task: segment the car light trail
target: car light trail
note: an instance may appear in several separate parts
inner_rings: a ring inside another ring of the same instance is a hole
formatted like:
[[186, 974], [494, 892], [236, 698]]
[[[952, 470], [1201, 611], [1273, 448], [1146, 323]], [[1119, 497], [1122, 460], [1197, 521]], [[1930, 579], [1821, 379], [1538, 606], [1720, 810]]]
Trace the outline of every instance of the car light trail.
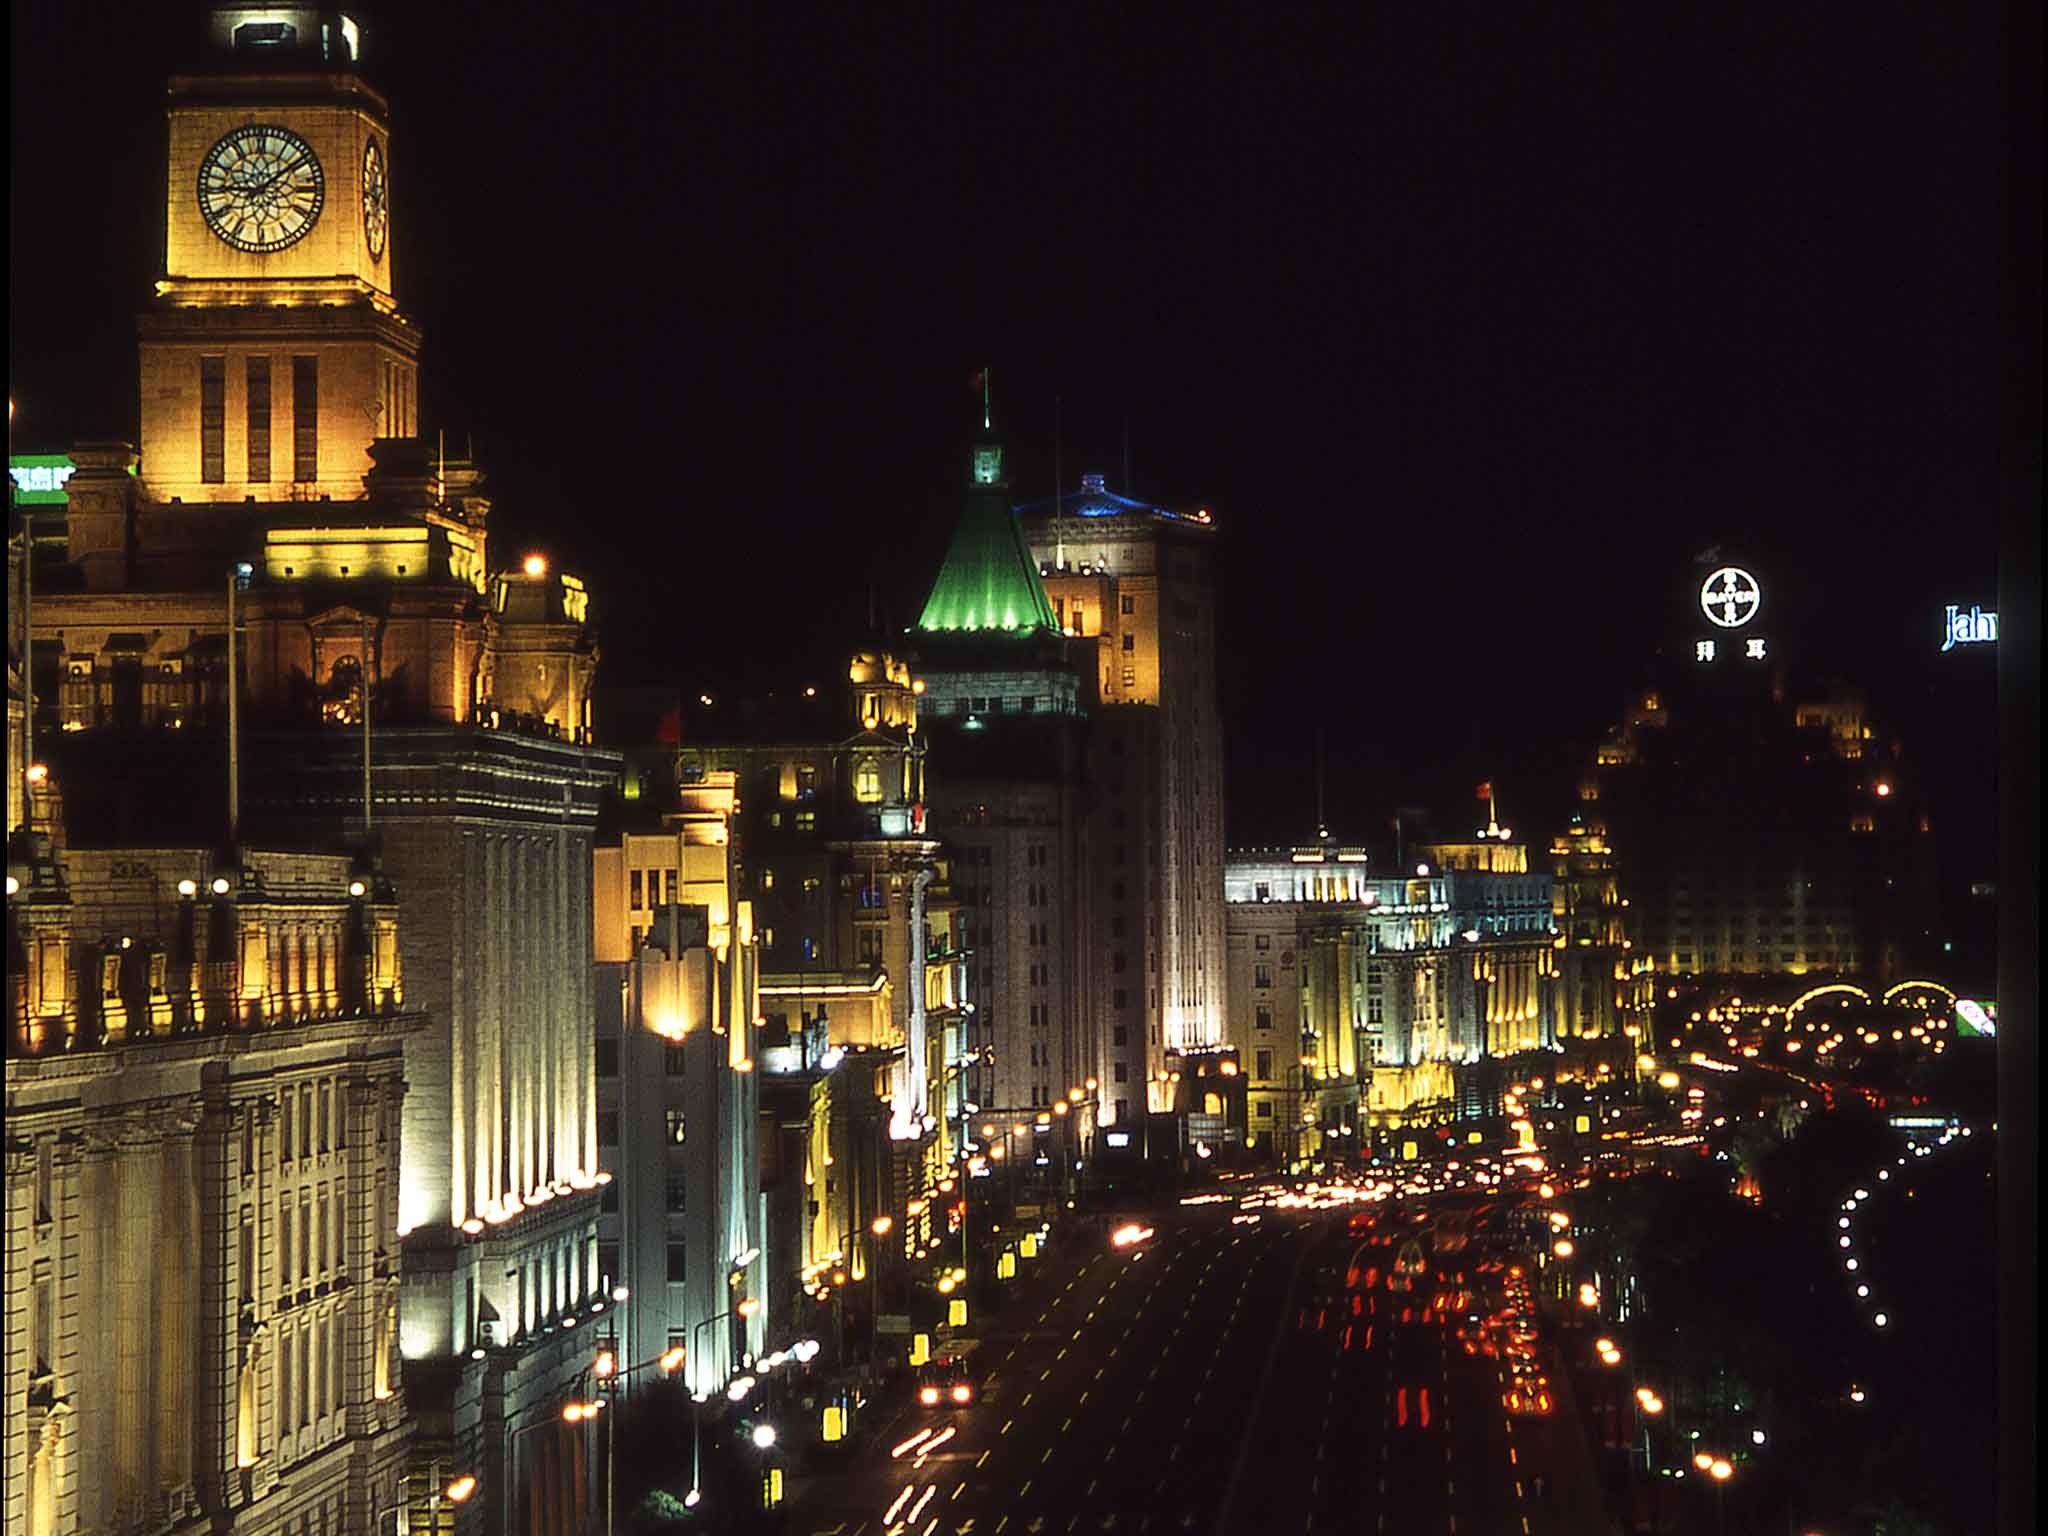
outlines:
[[917, 1485], [913, 1483], [905, 1487], [885, 1512], [881, 1522], [886, 1526], [894, 1523], [898, 1514], [915, 1493]]
[[935, 1432], [929, 1427], [921, 1430], [909, 1439], [896, 1446], [891, 1452], [892, 1458], [899, 1458]]

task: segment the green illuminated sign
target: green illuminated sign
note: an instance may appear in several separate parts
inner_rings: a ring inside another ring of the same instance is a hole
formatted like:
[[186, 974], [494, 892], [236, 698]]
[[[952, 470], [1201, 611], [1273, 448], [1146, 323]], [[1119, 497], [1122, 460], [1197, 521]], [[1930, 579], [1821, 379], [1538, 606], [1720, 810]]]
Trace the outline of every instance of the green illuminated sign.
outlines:
[[64, 487], [73, 471], [72, 461], [63, 454], [10, 455], [9, 470], [15, 504], [23, 505], [66, 505], [67, 499]]
[[[9, 465], [13, 504], [23, 506], [67, 506], [68, 499], [65, 487], [74, 470], [73, 462], [65, 454], [10, 454]], [[131, 465], [129, 473], [137, 473], [136, 467]]]

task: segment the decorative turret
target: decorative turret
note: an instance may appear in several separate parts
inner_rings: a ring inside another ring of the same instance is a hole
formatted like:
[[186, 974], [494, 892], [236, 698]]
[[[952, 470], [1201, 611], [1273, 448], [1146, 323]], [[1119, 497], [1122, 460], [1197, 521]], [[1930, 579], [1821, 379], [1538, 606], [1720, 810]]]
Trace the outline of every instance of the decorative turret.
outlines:
[[985, 391], [981, 426], [970, 454], [970, 474], [961, 521], [916, 627], [919, 631], [1058, 631], [1058, 623], [1009, 504], [1003, 444], [994, 427]]

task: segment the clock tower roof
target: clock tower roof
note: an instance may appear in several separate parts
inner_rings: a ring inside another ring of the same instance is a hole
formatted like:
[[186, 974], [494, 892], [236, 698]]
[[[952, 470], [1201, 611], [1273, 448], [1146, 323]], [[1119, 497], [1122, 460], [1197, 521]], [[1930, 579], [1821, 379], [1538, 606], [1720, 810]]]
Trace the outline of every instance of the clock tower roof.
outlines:
[[213, 72], [225, 68], [269, 73], [290, 70], [353, 70], [361, 64], [366, 32], [359, 18], [344, 8], [287, 4], [216, 4], [210, 8], [208, 27], [209, 54], [203, 67]]

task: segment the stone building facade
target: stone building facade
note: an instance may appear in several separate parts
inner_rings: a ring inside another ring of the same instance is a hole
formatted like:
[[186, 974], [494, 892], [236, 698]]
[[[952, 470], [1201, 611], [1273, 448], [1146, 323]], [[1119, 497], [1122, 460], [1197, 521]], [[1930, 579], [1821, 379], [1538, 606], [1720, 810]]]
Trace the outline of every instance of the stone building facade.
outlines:
[[759, 949], [750, 901], [740, 900], [735, 775], [721, 772], [680, 790], [653, 829], [622, 831], [595, 850], [597, 1156], [608, 1180], [599, 1227], [599, 1272], [605, 1285], [623, 1284], [631, 1294], [614, 1315], [621, 1362], [637, 1365], [672, 1347], [687, 1348], [686, 1377], [693, 1391], [721, 1392], [744, 1354], [763, 1354], [768, 1317], [740, 1315], [735, 1302], [764, 1296], [771, 1254], [762, 1206], [758, 1101], [763, 1063]]
[[[404, 1273], [398, 1339], [415, 1426], [411, 1517], [494, 1531], [576, 1515], [583, 1444], [557, 1412], [589, 1365], [599, 1320], [591, 969], [592, 832], [619, 759], [592, 746], [589, 694], [597, 659], [587, 590], [539, 555], [493, 565], [485, 476], [419, 433], [418, 331], [399, 306], [392, 277], [397, 239], [382, 192], [394, 152], [386, 103], [359, 72], [363, 30], [327, 11], [217, 7], [210, 65], [169, 82], [165, 273], [139, 323], [140, 442], [76, 444], [58, 535], [35, 540], [32, 677], [36, 749], [65, 793], [75, 841], [119, 846], [173, 840], [372, 850], [409, 905], [396, 957], [429, 1025], [408, 1035], [396, 1222]], [[274, 229], [201, 172], [240, 157], [264, 177], [323, 173], [325, 193]], [[460, 1509], [434, 1497], [446, 1476], [479, 1479]]]
[[343, 856], [250, 850], [234, 862], [202, 849], [55, 850], [49, 839], [21, 833], [10, 850], [6, 1070], [5, 1524], [8, 1532], [386, 1530], [397, 1515], [410, 1433], [398, 1349], [400, 1254], [398, 1211], [404, 1044], [425, 1022], [403, 993], [396, 894], [384, 877]]
[[742, 890], [750, 903], [761, 952], [761, 1010], [768, 1038], [787, 1040], [821, 1026], [834, 1046], [887, 1060], [886, 1104], [890, 1155], [883, 1207], [896, 1213], [892, 1238], [907, 1258], [923, 1257], [944, 1214], [932, 1193], [956, 1171], [968, 1092], [970, 1002], [951, 859], [929, 822], [920, 709], [925, 686], [898, 652], [867, 643], [845, 661], [845, 681], [684, 711], [677, 774], [684, 792], [720, 773], [733, 775]]
[[1413, 867], [1387, 875], [1372, 872], [1366, 851], [1325, 842], [1302, 848], [1234, 851], [1227, 873], [1230, 1033], [1247, 1075], [1248, 1131], [1279, 1155], [1310, 1159], [1373, 1127], [1460, 1110], [1459, 1068], [1557, 1046], [1558, 965], [1551, 875], [1528, 871], [1526, 847], [1483, 836], [1469, 844], [1425, 845]]

